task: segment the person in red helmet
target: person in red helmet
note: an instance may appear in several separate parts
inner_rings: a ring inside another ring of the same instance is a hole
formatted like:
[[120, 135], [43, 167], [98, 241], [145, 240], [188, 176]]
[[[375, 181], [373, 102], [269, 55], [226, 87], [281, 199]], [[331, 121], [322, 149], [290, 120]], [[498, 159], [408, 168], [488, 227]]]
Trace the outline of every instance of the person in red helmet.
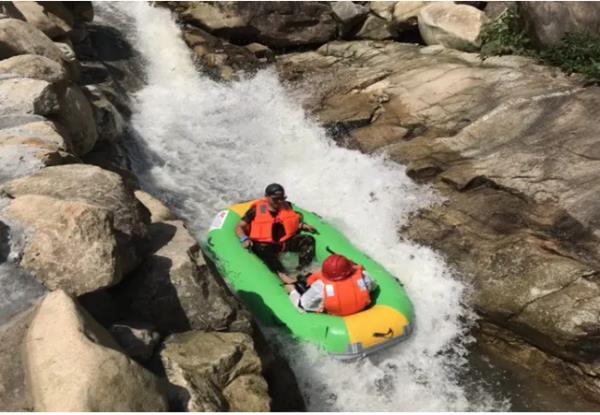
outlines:
[[322, 264], [322, 270], [311, 275], [307, 281], [309, 288], [301, 296], [298, 290], [300, 287], [296, 286], [295, 290], [290, 293], [290, 298], [298, 308], [306, 311], [321, 312], [338, 316], [350, 315], [363, 310], [371, 304], [370, 292], [377, 288], [375, 281], [364, 271], [363, 267], [354, 263], [343, 256], [334, 254], [328, 257]]

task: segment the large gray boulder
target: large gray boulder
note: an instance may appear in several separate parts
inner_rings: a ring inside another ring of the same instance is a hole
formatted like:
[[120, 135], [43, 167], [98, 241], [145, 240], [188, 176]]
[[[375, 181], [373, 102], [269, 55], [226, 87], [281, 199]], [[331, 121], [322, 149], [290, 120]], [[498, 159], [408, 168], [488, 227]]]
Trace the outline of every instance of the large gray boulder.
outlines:
[[441, 44], [445, 47], [466, 51], [476, 51], [481, 45], [480, 33], [483, 25], [487, 20], [485, 13], [469, 5], [461, 5], [442, 3], [434, 3], [420, 9], [418, 15], [418, 23], [421, 36], [427, 45]]
[[[138, 265], [147, 248], [146, 243], [147, 230], [146, 225], [149, 221], [149, 213], [135, 198], [132, 191], [118, 174], [94, 166], [82, 164], [48, 167], [30, 176], [8, 182], [0, 189], [21, 205], [18, 199], [24, 196], [46, 196], [55, 200], [56, 207], [61, 207], [61, 211], [55, 213], [57, 222], [48, 221], [44, 216], [36, 218], [34, 212], [22, 214], [32, 226], [38, 221], [45, 223], [49, 233], [42, 234], [40, 241], [51, 239], [56, 243], [50, 246], [41, 241], [39, 248], [48, 252], [47, 264], [35, 262], [36, 257], [32, 250], [30, 265], [43, 274], [47, 270], [60, 279], [60, 273], [70, 270], [69, 276], [73, 279], [84, 280], [90, 277], [89, 272], [77, 273], [89, 265], [88, 271], [95, 269], [104, 271], [93, 277], [112, 285]], [[59, 262], [58, 258], [67, 258], [75, 252], [90, 254], [89, 261]], [[70, 241], [54, 233], [57, 229], [70, 229], [75, 240]], [[69, 221], [69, 208], [80, 213], [77, 220]], [[104, 253], [102, 258], [107, 261], [94, 260], [92, 253], [96, 251]], [[95, 240], [86, 236], [91, 230], [103, 243], [96, 244]], [[76, 240], [80, 242], [80, 246], [68, 246]], [[53, 259], [53, 251], [62, 255]], [[108, 248], [116, 243], [113, 253]], [[88, 225], [93, 226], [89, 230], [84, 227]], [[15, 216], [20, 214], [15, 209]], [[85, 290], [93, 288], [86, 286]]]
[[74, 156], [61, 150], [56, 146], [38, 139], [25, 138], [21, 137], [16, 137], [0, 142], [0, 184], [12, 180], [26, 176], [34, 173], [45, 167], [60, 165], [76, 162], [78, 161]]
[[122, 353], [119, 347], [107, 331], [98, 324], [67, 295], [62, 291], [56, 291], [47, 295], [40, 305], [28, 330], [25, 346], [26, 376], [33, 400], [35, 411], [76, 411], [80, 412], [109, 411], [127, 412], [134, 411], [166, 411], [167, 405], [158, 380], [155, 376]]
[[255, 2], [251, 3], [237, 2], [173, 2], [168, 5], [174, 8], [184, 22], [190, 23], [215, 35], [230, 40], [234, 43], [238, 40], [247, 43], [255, 41], [271, 47], [283, 47], [322, 44], [334, 38], [337, 32], [337, 24], [328, 5], [317, 2]]
[[331, 2], [331, 6], [333, 14], [339, 23], [340, 36], [348, 36], [354, 32], [365, 20], [369, 12], [369, 8], [365, 6], [349, 1], [341, 1], [337, 2]]
[[98, 139], [98, 135], [94, 111], [89, 101], [81, 89], [75, 85], [70, 85], [61, 91], [59, 98], [60, 110], [56, 118], [69, 132], [71, 139], [74, 154], [81, 156], [92, 150]]
[[533, 41], [540, 47], [548, 47], [558, 45], [566, 33], [583, 32], [596, 33], [600, 33], [600, 4], [596, 2], [586, 1], [564, 2], [555, 1], [539, 2], [527, 2], [518, 2], [518, 9], [528, 32]]
[[71, 164], [73, 165], [50, 167], [45, 169], [34, 175], [7, 183], [1, 189], [13, 198], [17, 198], [24, 195], [38, 195], [47, 196], [66, 201], [78, 201], [97, 206], [111, 212], [114, 219], [115, 229], [125, 236], [132, 238], [145, 238], [147, 233], [146, 225], [149, 221], [149, 215], [147, 211], [134, 196], [133, 191], [125, 183], [122, 177], [117, 174], [92, 165], [80, 164]]
[[93, 138], [93, 130], [97, 131], [97, 141], [106, 141], [111, 143], [115, 143], [121, 139], [125, 129], [125, 123], [122, 116], [115, 106], [111, 103], [100, 89], [89, 85], [85, 90], [91, 106], [95, 122], [95, 130], [90, 126], [89, 130]]
[[14, 1], [13, 3], [16, 8], [21, 14], [26, 22], [38, 29], [52, 39], [64, 36], [71, 32], [74, 23], [74, 19], [69, 9], [61, 1], [51, 2], [46, 1], [42, 2]]
[[7, 323], [0, 327], [0, 410], [10, 412], [26, 412], [33, 411], [33, 406], [30, 394], [25, 383], [25, 373], [22, 355], [26, 333], [33, 317], [34, 309], [32, 306], [31, 308], [15, 316]]
[[261, 362], [254, 349], [252, 338], [246, 334], [240, 333], [192, 332], [175, 334], [165, 341], [160, 355], [169, 381], [185, 390], [187, 394], [179, 397], [180, 405], [189, 412], [213, 411], [257, 412], [270, 410], [270, 400], [267, 383], [262, 377], [262, 367]]
[[418, 14], [420, 9], [428, 5], [430, 3], [423, 1], [397, 1], [394, 7], [392, 16], [392, 20], [396, 28], [401, 30], [416, 27], [418, 24]]
[[0, 127], [0, 144], [4, 143], [15, 138], [19, 138], [33, 142], [37, 140], [49, 146], [54, 146], [58, 149], [66, 151], [70, 151], [71, 147], [70, 141], [67, 134], [62, 127], [51, 121], [44, 119], [39, 119], [21, 123], [4, 128]]
[[61, 62], [62, 54], [60, 50], [43, 32], [20, 20], [11, 18], [0, 19], [0, 59], [5, 59], [16, 55], [27, 54], [35, 54], [44, 56], [57, 62]]
[[10, 78], [6, 79], [0, 79], [0, 115], [25, 114], [48, 115], [57, 113], [59, 109], [59, 103], [57, 93], [51, 84], [44, 80], [24, 78]]
[[250, 332], [250, 324], [246, 315], [232, 297], [217, 282], [211, 274], [200, 253], [198, 244], [189, 233], [181, 221], [167, 221], [152, 224], [149, 228], [153, 254], [146, 258], [139, 268], [122, 284], [115, 288], [115, 292], [124, 307], [129, 307], [136, 319], [151, 322], [163, 332], [179, 332], [191, 329], [210, 330], [229, 330]]
[[26, 123], [12, 127], [0, 129], [0, 183], [34, 173], [43, 167], [75, 162], [76, 158], [68, 152], [70, 148], [70, 142], [67, 137], [59, 134], [56, 124], [46, 120], [41, 120]]
[[12, 115], [35, 114], [50, 116], [61, 124], [68, 133], [72, 145], [70, 149], [78, 156], [84, 155], [94, 147], [98, 138], [96, 121], [103, 132], [102, 138], [113, 140], [123, 132], [123, 122], [115, 108], [107, 100], [95, 99], [93, 108], [84, 92], [76, 85], [67, 84], [69, 77], [63, 66], [48, 58], [37, 55], [22, 55], [10, 58], [0, 62], [0, 115]]
[[396, 6], [397, 1], [372, 1], [368, 3], [371, 13], [391, 23], [395, 6]]
[[98, 206], [78, 201], [62, 201], [48, 196], [30, 195], [23, 195], [13, 200], [7, 211], [8, 216], [32, 231], [21, 261], [21, 266], [35, 275], [50, 290], [61, 289], [73, 295], [80, 295], [113, 285], [119, 282], [124, 275], [123, 264], [126, 260], [118, 250], [117, 236], [113, 226], [111, 212]]
[[13, 75], [24, 78], [29, 78], [43, 80], [52, 84], [66, 82], [68, 78], [67, 72], [61, 64], [44, 56], [29, 54], [16, 56], [0, 61], [0, 74]]
[[366, 19], [361, 28], [357, 33], [356, 37], [360, 39], [381, 40], [390, 39], [394, 37], [395, 33], [392, 27], [391, 22], [375, 15], [369, 15]]

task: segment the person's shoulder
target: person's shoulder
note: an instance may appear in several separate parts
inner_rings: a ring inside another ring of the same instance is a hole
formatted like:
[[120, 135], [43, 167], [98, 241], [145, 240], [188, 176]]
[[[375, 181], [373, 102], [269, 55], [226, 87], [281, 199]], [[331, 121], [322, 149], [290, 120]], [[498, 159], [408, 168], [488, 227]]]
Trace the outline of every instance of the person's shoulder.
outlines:
[[251, 206], [246, 212], [242, 218], [242, 220], [246, 221], [247, 222], [249, 218], [250, 220], [254, 218], [256, 214], [256, 206]]

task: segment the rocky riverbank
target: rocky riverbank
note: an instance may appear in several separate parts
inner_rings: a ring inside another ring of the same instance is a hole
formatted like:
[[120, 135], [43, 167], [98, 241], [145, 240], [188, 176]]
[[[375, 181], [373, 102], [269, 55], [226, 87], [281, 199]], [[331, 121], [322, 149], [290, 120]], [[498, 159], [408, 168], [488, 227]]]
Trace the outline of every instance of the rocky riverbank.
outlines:
[[[331, 130], [332, 137], [341, 145], [369, 153], [381, 153], [407, 166], [407, 172], [414, 180], [432, 185], [447, 201], [418, 213], [398, 236], [436, 248], [473, 288], [471, 302], [481, 316], [479, 342], [488, 352], [506, 358], [577, 397], [599, 402], [597, 334], [600, 328], [598, 226], [598, 164], [594, 110], [600, 101], [600, 88], [586, 84], [582, 76], [565, 74], [556, 68], [539, 65], [535, 60], [518, 56], [493, 57], [483, 60], [475, 53], [481, 45], [481, 28], [508, 9], [519, 9], [525, 29], [540, 48], [555, 44], [569, 31], [597, 30], [599, 7], [591, 3], [498, 3], [472, 2], [467, 4], [410, 2], [330, 3], [272, 3], [254, 7], [240, 3], [169, 3], [179, 17], [186, 40], [206, 70], [225, 79], [234, 79], [240, 55], [249, 56], [247, 51], [261, 51], [241, 67], [249, 71], [274, 59], [282, 79], [289, 83], [291, 91], [302, 91], [305, 108]], [[209, 40], [217, 36], [220, 46]], [[547, 21], [563, 22], [548, 26]]]
[[290, 369], [272, 353], [248, 314], [207, 266], [196, 242], [183, 223], [165, 205], [144, 191], [129, 170], [120, 144], [127, 134], [125, 127], [128, 114], [127, 88], [116, 67], [105, 60], [109, 49], [124, 45], [105, 43], [107, 35], [117, 36], [112, 29], [93, 24], [94, 12], [91, 3], [6, 2], [0, 5], [0, 207], [0, 271], [5, 279], [22, 278], [40, 282], [47, 291], [24, 311], [10, 303], [10, 296], [0, 302], [0, 409], [7, 411], [101, 411], [229, 410], [238, 411], [302, 410], [304, 406]]
[[[382, 154], [406, 166], [410, 178], [433, 186], [446, 202], [418, 212], [398, 236], [437, 249], [473, 288], [469, 301], [481, 317], [477, 335], [481, 349], [518, 365], [574, 397], [599, 403], [600, 392], [597, 338], [600, 327], [598, 180], [598, 128], [594, 116], [600, 100], [600, 89], [582, 78], [516, 55], [483, 59], [478, 55], [483, 27], [509, 9], [519, 11], [525, 29], [539, 48], [555, 45], [567, 31], [598, 30], [600, 8], [592, 3], [436, 2], [274, 2], [254, 3], [164, 2], [157, 5], [172, 9], [182, 27], [182, 36], [196, 57], [198, 69], [224, 82], [272, 65], [294, 93], [301, 91], [306, 110], [327, 127], [337, 144], [371, 154]], [[302, 410], [304, 406], [293, 373], [269, 348], [252, 319], [209, 268], [187, 226], [160, 201], [144, 191], [131, 171], [122, 144], [128, 135], [129, 95], [143, 84], [140, 73], [128, 67], [132, 50], [116, 29], [95, 22], [91, 3], [3, 2], [0, 7], [0, 277], [26, 282], [31, 288], [30, 308], [0, 301], [0, 410], [18, 411]]]

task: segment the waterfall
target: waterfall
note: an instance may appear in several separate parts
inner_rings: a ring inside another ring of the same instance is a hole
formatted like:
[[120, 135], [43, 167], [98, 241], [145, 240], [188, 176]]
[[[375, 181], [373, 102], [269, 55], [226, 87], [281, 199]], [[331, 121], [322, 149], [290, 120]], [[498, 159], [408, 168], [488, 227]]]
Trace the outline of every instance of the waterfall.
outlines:
[[164, 199], [186, 222], [198, 240], [203, 239], [214, 214], [228, 204], [260, 197], [267, 183], [278, 182], [284, 186], [290, 200], [321, 215], [348, 236], [351, 241], [401, 279], [415, 306], [417, 330], [408, 341], [368, 359], [350, 363], [336, 361], [312, 346], [274, 338], [290, 362], [311, 411], [425, 411], [508, 410], [508, 403], [492, 394], [483, 382], [465, 382], [460, 378], [467, 368], [468, 343], [474, 340], [467, 334], [475, 315], [460, 301], [468, 295], [468, 288], [456, 279], [442, 258], [429, 249], [399, 238], [396, 230], [407, 221], [410, 213], [441, 201], [429, 187], [415, 184], [406, 176], [404, 167], [381, 156], [373, 156], [338, 147], [328, 137], [325, 130], [305, 113], [301, 105], [279, 80], [273, 68], [236, 82], [220, 83], [201, 75], [194, 66], [190, 52], [168, 10], [150, 7], [146, 2], [97, 3], [98, 16], [117, 16], [124, 32], [144, 61], [146, 85], [134, 94], [131, 124], [141, 151], [134, 167], [145, 188]]

